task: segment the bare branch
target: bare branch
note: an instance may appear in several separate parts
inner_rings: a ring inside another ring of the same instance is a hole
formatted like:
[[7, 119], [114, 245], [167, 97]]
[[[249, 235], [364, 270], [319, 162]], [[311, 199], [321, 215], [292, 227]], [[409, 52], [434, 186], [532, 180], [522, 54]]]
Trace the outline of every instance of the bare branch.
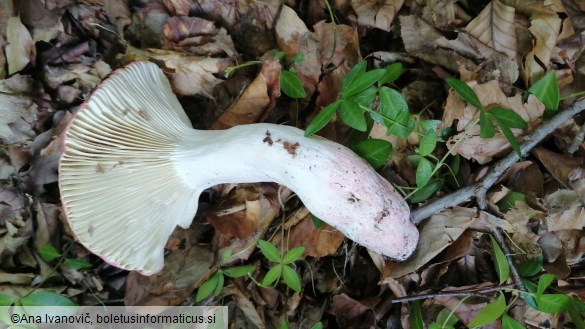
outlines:
[[[497, 181], [506, 170], [519, 160], [517, 154], [512, 151], [508, 155], [497, 162], [483, 179], [469, 186], [460, 189], [450, 194], [440, 198], [412, 211], [411, 216], [411, 221], [416, 224], [420, 223], [425, 219], [440, 211], [460, 204], [470, 200], [474, 197], [482, 198], [487, 192]], [[520, 148], [522, 156], [524, 156], [547, 136], [553, 132], [565, 122], [577, 114], [585, 110], [585, 99], [577, 102], [569, 108], [559, 113], [551, 119], [524, 137], [524, 141]]]

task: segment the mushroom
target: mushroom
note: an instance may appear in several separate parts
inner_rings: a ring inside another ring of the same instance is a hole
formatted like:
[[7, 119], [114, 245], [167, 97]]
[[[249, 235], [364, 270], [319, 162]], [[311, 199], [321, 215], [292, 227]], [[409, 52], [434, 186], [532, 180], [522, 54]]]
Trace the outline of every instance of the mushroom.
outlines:
[[114, 72], [79, 109], [66, 130], [63, 152], [59, 165], [59, 183], [63, 208], [71, 229], [82, 244], [107, 262], [127, 270], [136, 270], [145, 275], [151, 275], [161, 270], [164, 263], [164, 246], [176, 226], [188, 228], [198, 207], [198, 196], [207, 188], [224, 183], [276, 182], [292, 189], [313, 214], [341, 231], [349, 238], [373, 251], [396, 260], [404, 260], [414, 251], [418, 238], [418, 230], [410, 221], [408, 205], [389, 183], [375, 172], [367, 163], [344, 146], [320, 137], [305, 137], [303, 131], [294, 127], [263, 123], [237, 126], [227, 130], [209, 131], [194, 130], [164, 74], [154, 63], [136, 62]]

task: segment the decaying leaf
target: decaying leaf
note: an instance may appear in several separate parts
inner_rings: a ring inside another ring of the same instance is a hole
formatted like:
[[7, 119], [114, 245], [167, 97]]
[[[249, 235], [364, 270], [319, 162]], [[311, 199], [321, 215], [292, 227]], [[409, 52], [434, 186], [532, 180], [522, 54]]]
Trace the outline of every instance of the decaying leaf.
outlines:
[[481, 13], [472, 20], [466, 27], [466, 31], [488, 46], [513, 58], [516, 56], [516, 46], [517, 42], [514, 30], [514, 20], [515, 8], [504, 5], [499, 0], [493, 0], [483, 9]]
[[148, 277], [143, 276], [136, 272], [132, 272], [127, 279], [125, 299], [125, 305], [177, 305], [183, 302], [192, 292], [196, 288], [210, 275], [216, 270], [213, 267], [213, 253], [207, 249], [196, 246], [191, 246], [186, 250], [174, 250], [165, 259], [165, 266], [163, 270], [156, 275]]
[[550, 59], [560, 31], [561, 20], [556, 13], [551, 13], [545, 14], [539, 14], [532, 17], [531, 21], [531, 25], [529, 29], [535, 39], [534, 43], [534, 47], [526, 56], [523, 68], [523, 79], [530, 86], [543, 76], [550, 63]]
[[[38, 106], [29, 98], [23, 97], [22, 93], [32, 92], [32, 86], [33, 82], [30, 77], [15, 75], [9, 79], [0, 81], [0, 91], [8, 94], [0, 94], [0, 106], [3, 110], [0, 113], [0, 137], [5, 143], [9, 144], [29, 140], [37, 134], [31, 128], [37, 117]], [[14, 96], [8, 95], [13, 93]]]
[[364, 1], [352, 0], [351, 4], [358, 16], [358, 22], [363, 25], [374, 27], [387, 31], [391, 30], [393, 20], [405, 1], [403, 0], [366, 0]]
[[35, 60], [36, 50], [31, 36], [27, 28], [22, 23], [19, 17], [11, 17], [8, 21], [6, 30], [7, 36], [6, 56], [8, 64], [8, 73], [13, 74], [22, 70], [31, 62]]
[[[278, 245], [283, 243], [286, 249], [291, 249], [300, 246], [305, 247], [304, 257], [323, 257], [334, 254], [339, 248], [345, 239], [345, 236], [339, 231], [327, 224], [323, 224], [321, 227], [317, 228], [314, 223], [311, 215], [305, 207], [293, 214], [294, 218], [288, 218], [287, 224], [291, 221], [295, 223], [289, 229], [288, 224], [286, 228], [291, 230], [283, 234], [277, 233], [273, 242]], [[284, 242], [280, 237], [285, 237]]]
[[419, 243], [413, 255], [403, 263], [387, 262], [384, 268], [380, 269], [385, 277], [397, 278], [415, 271], [426, 264], [443, 250], [454, 242], [466, 229], [477, 215], [477, 211], [473, 209], [458, 207], [446, 210], [429, 218], [419, 227], [420, 233]]
[[263, 61], [262, 70], [255, 79], [232, 105], [217, 120], [212, 126], [212, 129], [224, 129], [243, 124], [257, 123], [264, 113], [275, 105], [276, 99], [280, 94], [280, 71], [282, 68], [280, 62], [276, 58]]

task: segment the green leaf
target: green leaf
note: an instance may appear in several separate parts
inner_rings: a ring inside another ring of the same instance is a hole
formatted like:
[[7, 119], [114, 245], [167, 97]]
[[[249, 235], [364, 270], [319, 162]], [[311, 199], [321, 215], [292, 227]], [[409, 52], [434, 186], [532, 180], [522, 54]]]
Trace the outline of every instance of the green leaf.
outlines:
[[437, 141], [437, 137], [435, 131], [433, 130], [428, 130], [420, 141], [418, 152], [421, 156], [426, 156], [431, 154], [434, 150], [436, 146]]
[[554, 275], [547, 273], [545, 273], [539, 277], [539, 280], [536, 293], [535, 294], [537, 301], [540, 297], [555, 279]]
[[388, 159], [393, 151], [392, 144], [387, 141], [379, 139], [366, 139], [356, 144], [353, 149], [355, 153], [356, 153], [370, 164], [374, 169], [378, 169], [386, 164]]
[[293, 291], [297, 292], [300, 292], [302, 287], [301, 286], [301, 282], [299, 274], [291, 267], [287, 265], [283, 265], [283, 272], [282, 274], [283, 280], [289, 288], [290, 287]]
[[284, 265], [280, 264], [278, 264], [270, 268], [270, 269], [266, 274], [262, 282], [262, 285], [266, 287], [266, 286], [270, 286], [271, 284], [275, 282], [281, 277]]
[[283, 264], [290, 264], [296, 261], [301, 257], [305, 250], [305, 247], [300, 246], [292, 249], [287, 252], [283, 258], [282, 261]]
[[415, 123], [411, 120], [411, 116], [408, 110], [408, 105], [402, 95], [395, 90], [387, 87], [381, 87], [379, 101], [380, 101], [379, 112], [375, 113], [370, 113], [371, 118], [388, 128], [387, 134], [395, 135], [398, 137], [406, 137], [412, 132]]
[[499, 284], [505, 283], [509, 277], [510, 273], [510, 269], [509, 264], [506, 257], [504, 253], [492, 235], [489, 236], [491, 240], [494, 253], [494, 260], [496, 267], [496, 271], [498, 275], [499, 279]]
[[459, 320], [449, 309], [445, 308], [443, 308], [439, 313], [437, 316], [437, 322], [445, 325], [451, 327], [455, 326], [455, 325]]
[[294, 58], [293, 60], [295, 64], [301, 63], [304, 59], [304, 56], [306, 56], [302, 53], [297, 53]]
[[384, 74], [386, 70], [380, 69], [376, 69], [364, 73], [360, 75], [344, 86], [342, 86], [342, 98], [348, 99], [357, 94], [368, 88], [372, 87], [374, 83], [380, 79]]
[[371, 108], [375, 98], [377, 95], [377, 91], [375, 88], [371, 88], [363, 91], [351, 99], [354, 101], [358, 104], [365, 108]]
[[458, 79], [452, 78], [447, 78], [446, 81], [455, 91], [459, 96], [459, 97], [475, 107], [483, 111], [484, 109], [475, 92], [464, 82]]
[[399, 137], [406, 137], [413, 131], [415, 123], [411, 121], [411, 117], [410, 113], [406, 112], [399, 112], [394, 120], [389, 120], [389, 121], [385, 119], [383, 124], [388, 128], [387, 133], [389, 135], [393, 135]]
[[531, 259], [524, 262], [518, 267], [518, 271], [520, 275], [526, 277], [530, 277], [539, 274], [542, 269], [543, 260], [543, 256], [542, 255], [538, 255], [537, 257]]
[[408, 105], [404, 97], [397, 91], [391, 88], [385, 87], [380, 87], [380, 110], [381, 114], [390, 118], [393, 119], [401, 112], [408, 112]]
[[538, 310], [547, 313], [555, 313], [562, 312], [566, 311], [569, 305], [570, 301], [570, 297], [564, 294], [544, 294], [538, 298], [537, 297]]
[[244, 266], [237, 266], [229, 268], [223, 269], [223, 273], [229, 277], [235, 278], [245, 276], [251, 272], [256, 268], [254, 265], [246, 265]]
[[549, 112], [553, 113], [557, 111], [559, 106], [560, 98], [560, 93], [555, 71], [551, 70], [529, 88], [528, 92], [532, 94], [536, 97], [545, 105], [545, 109]]
[[93, 264], [90, 263], [85, 261], [75, 259], [67, 258], [63, 262], [73, 269], [78, 270], [85, 270], [93, 268]]
[[303, 87], [302, 83], [297, 74], [286, 70], [281, 72], [280, 81], [281, 87], [284, 93], [288, 96], [292, 98], [302, 98], [306, 97], [306, 93]]
[[486, 325], [496, 320], [502, 316], [506, 310], [506, 303], [505, 298], [502, 292], [499, 292], [496, 300], [490, 303], [484, 308], [469, 322], [468, 327], [477, 327], [481, 326]]
[[225, 249], [223, 253], [222, 252], [221, 260], [221, 264], [223, 264], [229, 261], [233, 255], [233, 250], [231, 249]]
[[267, 241], [263, 240], [259, 240], [258, 245], [262, 253], [268, 260], [272, 262], [279, 263], [281, 262], [282, 258], [280, 251], [271, 243]]
[[218, 280], [216, 286], [214, 290], [214, 295], [217, 296], [220, 294], [222, 289], [223, 289], [225, 281], [225, 277], [223, 273], [219, 271], [218, 272]]
[[522, 324], [518, 322], [507, 314], [503, 314], [502, 319], [502, 329], [525, 329], [525, 328]]
[[500, 211], [505, 213], [511, 209], [517, 208], [516, 207], [516, 202], [519, 201], [526, 202], [526, 197], [523, 193], [517, 192], [512, 191], [499, 201], [498, 200], [497, 205]]
[[311, 325], [310, 329], [323, 329], [323, 324], [320, 322], [315, 323], [312, 327]]
[[343, 90], [347, 89], [349, 85], [353, 84], [356, 79], [360, 76], [364, 74], [366, 71], [367, 61], [363, 60], [359, 62], [347, 73], [342, 82], [342, 90]]
[[5, 307], [12, 305], [15, 299], [16, 298], [12, 297], [8, 296], [9, 295], [0, 294], [0, 306], [7, 306]]
[[517, 141], [516, 137], [510, 129], [510, 128], [503, 123], [496, 117], [494, 117], [494, 118], [498, 124], [502, 132], [511, 145], [513, 149], [519, 157], [520, 159], [522, 156], [520, 146]]
[[220, 273], [216, 272], [202, 284], [199, 287], [196, 296], [195, 300], [196, 302], [200, 302], [201, 301], [209, 296], [215, 291], [220, 279]]
[[526, 122], [520, 115], [513, 111], [505, 108], [499, 107], [493, 107], [489, 112], [499, 123], [500, 125], [504, 125], [510, 128], [526, 129], [528, 126]]
[[42, 245], [39, 251], [39, 253], [42, 259], [46, 261], [50, 261], [55, 259], [61, 257], [62, 255], [57, 249], [50, 245]]
[[576, 328], [581, 329], [585, 329], [585, 322], [583, 318], [579, 312], [579, 308], [578, 303], [581, 303], [576, 298], [572, 297], [570, 302], [567, 308], [567, 311], [571, 318], [571, 319], [576, 327]]
[[419, 301], [415, 301], [411, 303], [410, 316], [410, 327], [413, 329], [424, 329], [424, 321], [422, 315], [422, 313]]
[[307, 127], [304, 136], [307, 137], [312, 135], [327, 125], [332, 119], [341, 102], [339, 99], [335, 102], [330, 104], [321, 110], [315, 117]]
[[311, 218], [313, 223], [317, 229], [323, 226], [325, 223], [324, 221], [317, 217], [313, 214], [311, 214]]
[[426, 200], [431, 197], [441, 189], [445, 181], [441, 178], [434, 178], [429, 181], [427, 185], [422, 188], [418, 189], [410, 198], [411, 203], [417, 203], [422, 202]]
[[489, 114], [482, 110], [481, 112], [480, 110], [480, 119], [479, 123], [480, 127], [480, 137], [485, 139], [494, 137], [495, 133], [495, 127]]
[[57, 293], [49, 291], [37, 291], [19, 299], [18, 303], [23, 306], [75, 306], [77, 305], [67, 298]]
[[384, 73], [380, 79], [379, 78], [378, 83], [380, 86], [384, 84], [392, 82], [399, 78], [401, 74], [402, 70], [402, 64], [398, 62], [389, 65], [384, 68]]
[[340, 117], [342, 122], [355, 129], [359, 131], [367, 131], [367, 125], [366, 120], [364, 116], [364, 112], [357, 102], [350, 100], [342, 100], [340, 107]]
[[521, 279], [525, 286], [528, 293], [522, 293], [521, 295], [522, 299], [526, 302], [527, 305], [534, 309], [538, 309], [535, 297], [532, 294], [536, 292], [537, 288], [536, 283], [535, 285], [532, 281], [522, 278]]
[[416, 181], [417, 187], [421, 188], [427, 185], [431, 177], [432, 177], [433, 165], [430, 161], [425, 158], [421, 158], [417, 166], [416, 175]]

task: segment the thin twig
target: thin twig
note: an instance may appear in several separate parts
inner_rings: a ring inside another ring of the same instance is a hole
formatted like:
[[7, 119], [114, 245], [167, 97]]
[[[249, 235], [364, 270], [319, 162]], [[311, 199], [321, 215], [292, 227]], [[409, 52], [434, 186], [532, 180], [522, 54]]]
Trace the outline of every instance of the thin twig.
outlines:
[[[416, 224], [420, 224], [425, 219], [436, 213], [448, 208], [461, 204], [476, 196], [478, 200], [485, 200], [485, 195], [490, 188], [494, 185], [504, 172], [519, 160], [518, 155], [514, 152], [510, 152], [508, 155], [497, 162], [483, 179], [469, 186], [461, 188], [453, 193], [440, 198], [412, 211], [411, 216], [411, 221]], [[561, 125], [568, 120], [585, 109], [585, 99], [577, 102], [569, 108], [559, 113], [551, 119], [530, 133], [525, 136], [523, 144], [520, 146], [521, 154], [524, 156], [547, 136], [553, 132]], [[480, 205], [480, 209], [485, 209], [485, 205]]]
[[508, 262], [513, 279], [517, 288], [526, 294], [527, 290], [519, 274], [512, 258], [512, 253], [511, 253], [499, 228], [495, 227], [491, 229], [491, 233], [497, 243], [504, 253], [506, 257], [507, 262]]
[[475, 297], [490, 298], [484, 294], [493, 292], [500, 291], [513, 288], [514, 284], [507, 284], [509, 285], [498, 286], [481, 289], [472, 290], [464, 291], [453, 291], [434, 293], [418, 295], [409, 296], [393, 299], [391, 303], [398, 303], [437, 298], [446, 297], [460, 297], [473, 296]]

